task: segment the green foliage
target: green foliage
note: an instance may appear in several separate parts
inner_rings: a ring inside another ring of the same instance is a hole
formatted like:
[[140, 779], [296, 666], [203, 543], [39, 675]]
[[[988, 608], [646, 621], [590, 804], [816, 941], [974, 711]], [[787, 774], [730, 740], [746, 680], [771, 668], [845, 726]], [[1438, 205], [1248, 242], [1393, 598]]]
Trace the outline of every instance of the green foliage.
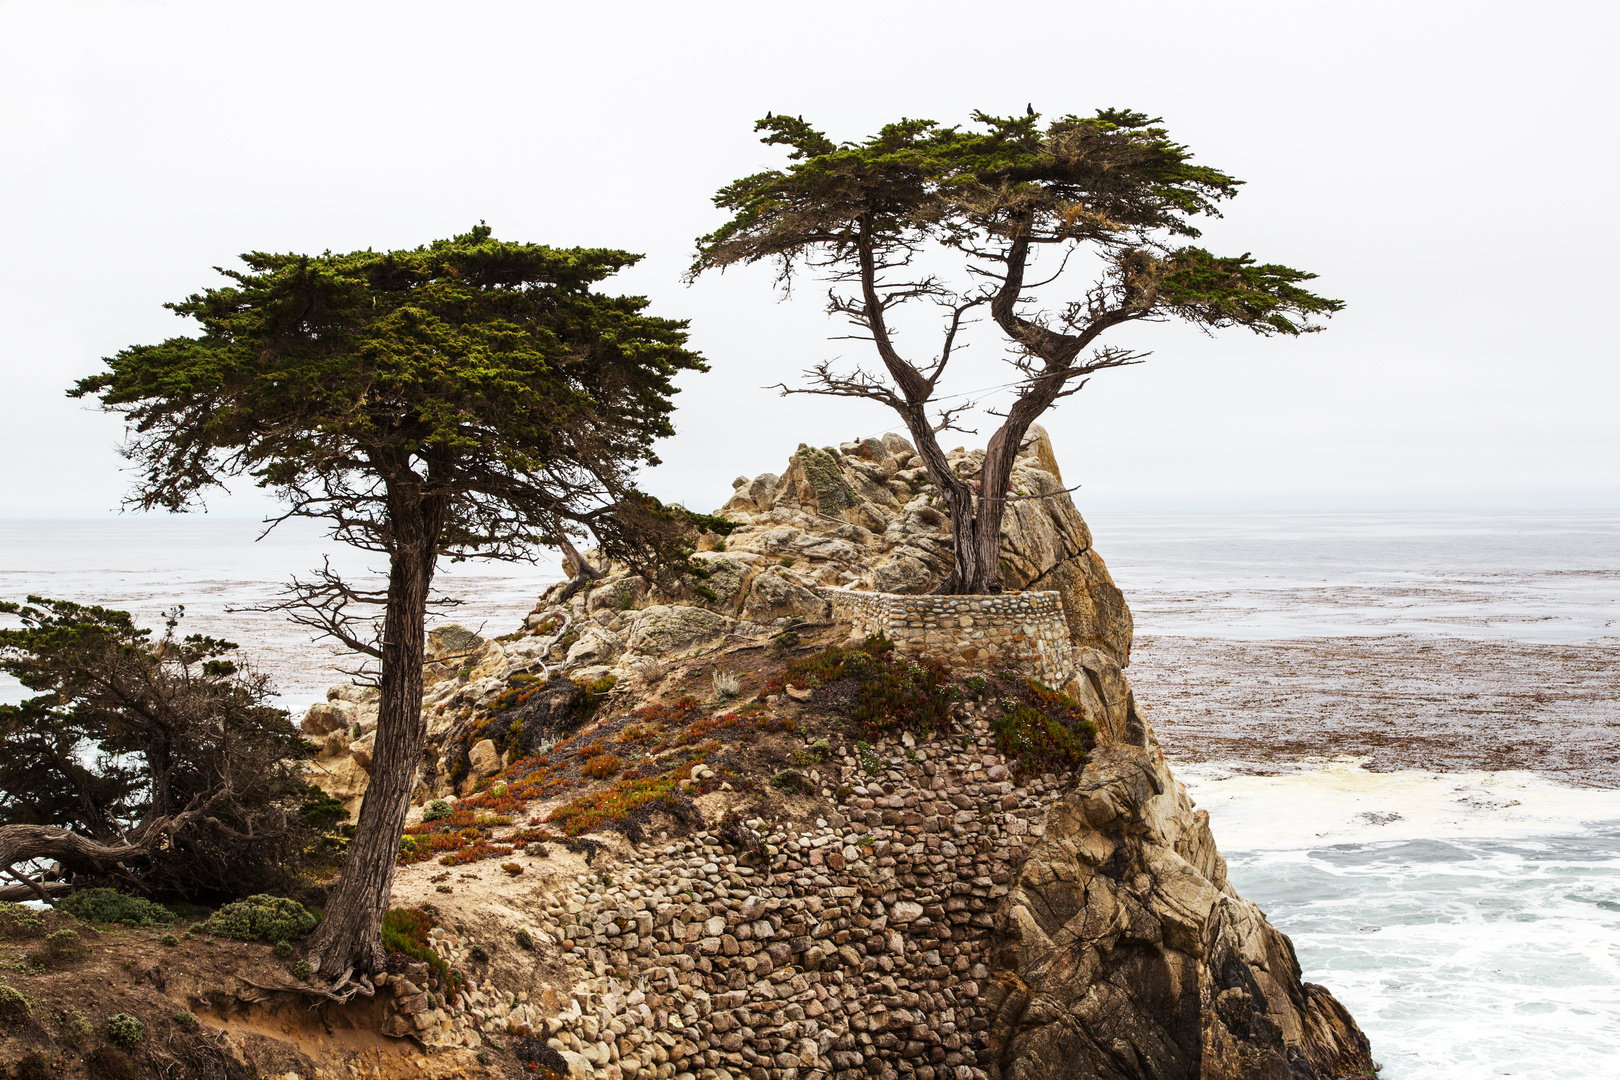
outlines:
[[521, 927], [516, 931], [515, 940], [518, 946], [526, 951], [533, 952], [536, 948], [536, 943], [530, 931], [527, 928]]
[[197, 1017], [190, 1011], [186, 1009], [181, 1009], [171, 1014], [170, 1021], [180, 1028], [189, 1030], [197, 1028], [199, 1024]]
[[103, 1024], [103, 1031], [109, 1041], [126, 1050], [135, 1048], [146, 1039], [146, 1026], [136, 1017], [123, 1013], [116, 1013], [106, 1018]]
[[1077, 702], [1032, 680], [1026, 680], [1020, 685], [1014, 702], [1004, 715], [992, 720], [992, 732], [997, 749], [1005, 756], [1016, 760], [1023, 770], [1067, 772], [1085, 765], [1088, 751], [1095, 745], [1095, 727]]
[[859, 647], [829, 646], [821, 653], [790, 662], [767, 682], [766, 693], [783, 693], [787, 685], [826, 688], [822, 698], [871, 733], [901, 728], [927, 733], [949, 727], [951, 704], [960, 693], [944, 665], [932, 660], [915, 661], [896, 658], [892, 642], [874, 634]]
[[292, 973], [296, 978], [306, 981], [312, 977], [314, 970], [310, 962], [306, 959], [300, 961], [292, 968]]
[[201, 926], [205, 933], [245, 941], [285, 942], [306, 935], [316, 926], [318, 919], [301, 904], [289, 898], [261, 894], [223, 906]]
[[290, 941], [284, 939], [275, 942], [274, 949], [278, 957], [285, 959], [290, 958], [294, 952], [294, 947]]
[[104, 924], [117, 923], [129, 926], [143, 926], [157, 924], [173, 924], [177, 916], [167, 908], [146, 899], [127, 895], [110, 888], [98, 887], [75, 891], [58, 902], [58, 908], [87, 922]]
[[76, 1010], [62, 1010], [55, 1015], [58, 1042], [71, 1049], [76, 1049], [86, 1044], [95, 1034], [94, 1026], [84, 1014]]
[[69, 929], [62, 929], [46, 935], [42, 942], [27, 954], [28, 960], [39, 967], [47, 967], [80, 958], [86, 953], [82, 940], [77, 932]]
[[452, 812], [452, 808], [449, 802], [443, 799], [435, 799], [425, 807], [421, 819], [424, 822], [436, 821], [450, 816]]
[[973, 113], [974, 131], [918, 119], [889, 124], [864, 142], [836, 144], [799, 119], [777, 115], [758, 122], [765, 143], [790, 147], [788, 169], [759, 172], [721, 189], [713, 201], [735, 216], [717, 231], [700, 239], [692, 274], [738, 262], [777, 261], [785, 278], [796, 264], [821, 251], [834, 264], [857, 261], [863, 243], [882, 251], [932, 242], [962, 252], [988, 249], [1013, 257], [1011, 297], [1020, 295], [1031, 245], [1088, 245], [1101, 253], [1108, 270], [1093, 301], [1052, 324], [1083, 333], [1084, 327], [1172, 314], [1210, 327], [1242, 325], [1261, 333], [1301, 333], [1312, 328], [1293, 319], [1338, 311], [1343, 305], [1294, 288], [1292, 283], [1314, 276], [1278, 267], [1238, 272], [1253, 260], [1223, 260], [1178, 243], [1199, 236], [1193, 217], [1220, 217], [1219, 203], [1235, 196], [1242, 182], [1214, 168], [1194, 164], [1188, 148], [1173, 141], [1155, 119], [1129, 110], [1107, 109], [1086, 117], [1069, 114], [1042, 127], [1039, 115], [1004, 117]]
[[176, 947], [179, 940], [173, 933], [167, 933], [161, 939], [161, 944], [167, 947]]
[[420, 909], [393, 908], [384, 913], [382, 924], [382, 943], [388, 951], [405, 955], [427, 963], [449, 986], [459, 983], [461, 977], [450, 969], [446, 961], [431, 947], [429, 933], [437, 924], [429, 913]]
[[[73, 396], [99, 395], [104, 406], [128, 414], [138, 436], [129, 453], [147, 472], [135, 498], [144, 507], [182, 508], [229, 473], [248, 471], [265, 487], [350, 493], [378, 468], [370, 460], [386, 448], [418, 459], [431, 478], [467, 495], [442, 540], [467, 555], [516, 527], [538, 542], [571, 492], [536, 487], [566, 467], [592, 469], [595, 480], [622, 484], [625, 463], [655, 463], [653, 441], [672, 434], [673, 378], [680, 370], [706, 370], [700, 358], [685, 349], [685, 323], [645, 316], [645, 298], [603, 296], [591, 287], [641, 258], [621, 250], [553, 248], [498, 240], [481, 224], [465, 234], [413, 249], [304, 255], [244, 254], [246, 269], [222, 271], [233, 283], [166, 306], [201, 325], [202, 334], [124, 350], [108, 360], [109, 371], [79, 381]], [[533, 532], [481, 497], [539, 499]]]
[[32, 1003], [26, 995], [8, 985], [0, 983], [0, 1023], [15, 1025], [27, 1022], [32, 1012]]

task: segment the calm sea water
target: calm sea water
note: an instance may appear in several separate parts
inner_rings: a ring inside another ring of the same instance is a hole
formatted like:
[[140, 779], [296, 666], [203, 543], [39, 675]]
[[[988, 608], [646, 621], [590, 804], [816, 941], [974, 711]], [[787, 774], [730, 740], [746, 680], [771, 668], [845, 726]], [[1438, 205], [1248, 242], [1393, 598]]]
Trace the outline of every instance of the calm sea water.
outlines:
[[[1446, 1080], [1492, 1076], [1594, 1079], [1620, 1072], [1620, 793], [1570, 788], [1531, 774], [1369, 773], [1343, 761], [1280, 776], [1235, 775], [1209, 764], [1177, 771], [1211, 819], [1236, 886], [1293, 937], [1307, 979], [1329, 985], [1367, 1030], [1387, 1080]], [[1133, 607], [1139, 633], [1164, 638], [1282, 639], [1400, 633], [1488, 641], [1549, 642], [1620, 653], [1620, 512], [1287, 514], [1090, 514], [1097, 546]], [[0, 598], [17, 599], [30, 592], [126, 607], [155, 622], [165, 606], [185, 603], [188, 629], [231, 637], [275, 677], [289, 707], [301, 706], [341, 679], [342, 655], [272, 616], [230, 613], [228, 609], [269, 600], [289, 574], [307, 572], [329, 552], [346, 572], [364, 575], [368, 560], [333, 550], [311, 529], [280, 531], [255, 544], [256, 523], [229, 519], [116, 517], [94, 522], [0, 522]], [[453, 618], [498, 633], [515, 627], [556, 567], [448, 566], [440, 585], [466, 601]], [[0, 700], [15, 700], [20, 687], [0, 685]]]
[[[273, 601], [291, 576], [306, 577], [329, 557], [334, 568], [367, 588], [385, 584], [386, 560], [332, 544], [312, 522], [291, 521], [265, 535], [258, 521], [205, 515], [110, 515], [102, 520], [0, 520], [0, 599], [20, 601], [28, 594], [99, 604], [133, 612], [146, 625], [161, 627], [163, 611], [179, 603], [186, 607], [181, 631], [221, 636], [242, 646], [240, 655], [271, 676], [284, 706], [297, 710], [324, 698], [327, 686], [346, 681], [353, 656], [287, 621], [284, 616], [240, 610]], [[556, 560], [548, 557], [535, 565], [485, 562], [440, 563], [435, 589], [463, 602], [432, 620], [449, 619], [487, 633], [502, 634], [518, 627], [542, 590], [559, 577]], [[0, 675], [0, 701], [15, 702], [24, 691], [15, 681]]]

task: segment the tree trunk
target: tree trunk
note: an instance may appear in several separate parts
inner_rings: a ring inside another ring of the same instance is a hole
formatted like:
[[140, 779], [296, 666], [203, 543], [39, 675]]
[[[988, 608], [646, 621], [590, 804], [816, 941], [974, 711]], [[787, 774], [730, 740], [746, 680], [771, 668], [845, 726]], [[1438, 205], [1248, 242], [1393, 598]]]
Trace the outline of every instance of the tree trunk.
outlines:
[[[953, 471], [924, 412], [925, 400], [902, 412], [920, 457], [946, 504], [946, 511], [950, 519], [953, 542], [953, 565], [951, 571], [934, 591], [938, 595], [974, 594], [989, 590], [982, 545], [979, 541], [980, 524], [976, 519], [971, 485]], [[993, 550], [988, 567], [994, 568], [996, 564]]]
[[587, 582], [598, 580], [605, 576], [604, 571], [592, 566], [559, 528], [557, 534], [558, 545], [564, 556], [564, 562], [572, 578], [553, 602], [559, 604], [567, 603]]
[[1033, 419], [1024, 419], [1015, 407], [987, 444], [985, 459], [981, 470], [979, 499], [974, 513], [975, 529], [972, 540], [977, 546], [978, 556], [976, 563], [982, 574], [982, 587], [971, 591], [997, 593], [1001, 591], [999, 551], [1011, 472], [1024, 437]]
[[324, 976], [340, 980], [349, 972], [371, 973], [381, 969], [386, 961], [379, 929], [391, 893], [399, 847], [425, 739], [426, 723], [422, 713], [425, 613], [434, 566], [437, 529], [428, 527], [419, 510], [408, 523], [395, 518], [395, 548], [391, 556], [389, 589], [385, 616], [380, 699], [371, 773], [352, 841], [338, 883], [310, 945], [310, 963]]

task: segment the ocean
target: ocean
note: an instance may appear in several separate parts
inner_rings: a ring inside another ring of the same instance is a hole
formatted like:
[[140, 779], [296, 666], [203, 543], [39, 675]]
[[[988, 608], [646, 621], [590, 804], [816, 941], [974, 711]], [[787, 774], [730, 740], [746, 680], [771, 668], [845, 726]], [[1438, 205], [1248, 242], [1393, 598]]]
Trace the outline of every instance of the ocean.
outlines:
[[[1446, 1080], [1487, 1076], [1594, 1078], [1616, 1075], [1620, 1034], [1620, 512], [1088, 515], [1096, 545], [1133, 608], [1138, 636], [1128, 674], [1178, 776], [1210, 818], [1235, 886], [1293, 938], [1307, 980], [1328, 985], [1366, 1030], [1386, 1080]], [[277, 617], [239, 610], [269, 601], [290, 574], [309, 572], [329, 552], [342, 570], [364, 577], [378, 561], [328, 548], [317, 531], [295, 522], [256, 542], [258, 523], [231, 518], [114, 516], [93, 521], [0, 521], [0, 600], [32, 593], [128, 608], [156, 625], [167, 606], [186, 605], [185, 630], [228, 637], [276, 681], [284, 705], [298, 711], [344, 678], [345, 656]], [[439, 584], [465, 602], [447, 617], [491, 634], [513, 630], [558, 572], [551, 561], [537, 566], [461, 564], [445, 567]], [[21, 687], [0, 684], [0, 701], [17, 701]]]

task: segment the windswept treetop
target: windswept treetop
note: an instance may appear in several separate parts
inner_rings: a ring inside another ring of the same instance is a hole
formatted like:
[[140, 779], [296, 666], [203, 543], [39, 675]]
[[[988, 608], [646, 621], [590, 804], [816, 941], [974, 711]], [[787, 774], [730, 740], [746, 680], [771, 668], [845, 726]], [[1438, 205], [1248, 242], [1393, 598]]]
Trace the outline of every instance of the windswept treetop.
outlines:
[[858, 272], [862, 247], [891, 252], [890, 266], [934, 240], [998, 263], [1038, 245], [1092, 244], [1107, 254], [1110, 278], [1107, 291], [1063, 312], [1063, 325], [1078, 329], [1098, 315], [1114, 323], [1129, 318], [1174, 316], [1214, 327], [1240, 325], [1265, 333], [1296, 334], [1321, 329], [1309, 319], [1343, 307], [1296, 286], [1316, 275], [1254, 260], [1247, 255], [1223, 258], [1184, 243], [1201, 235], [1192, 218], [1220, 215], [1219, 202], [1234, 197], [1242, 182], [1215, 168], [1193, 164], [1189, 148], [1173, 141], [1158, 120], [1130, 110], [1104, 109], [1089, 117], [1067, 115], [1042, 127], [1039, 114], [1011, 117], [972, 114], [981, 132], [905, 118], [862, 142], [836, 144], [799, 118], [773, 115], [755, 124], [767, 144], [787, 146], [791, 165], [740, 179], [718, 191], [714, 204], [734, 216], [719, 229], [701, 239], [691, 272], [774, 259], [786, 285], [801, 258], [809, 265]]
[[[1214, 216], [1242, 183], [1217, 169], [1202, 166], [1153, 119], [1129, 110], [1104, 109], [1089, 117], [1069, 115], [1043, 125], [1037, 113], [1006, 118], [974, 112], [974, 130], [903, 118], [862, 142], [836, 143], [797, 117], [769, 115], [756, 125], [766, 143], [787, 147], [789, 165], [742, 178], [720, 189], [713, 202], [732, 217], [699, 243], [689, 277], [739, 263], [774, 262], [784, 290], [802, 266], [833, 283], [828, 310], [844, 315], [875, 347], [888, 379], [859, 368], [837, 373], [826, 361], [807, 372], [810, 385], [782, 392], [865, 398], [887, 404], [901, 415], [952, 516], [957, 559], [945, 592], [999, 591], [997, 550], [1011, 464], [1029, 425], [1060, 398], [1077, 392], [1096, 371], [1137, 363], [1145, 356], [1111, 344], [1088, 351], [1101, 333], [1129, 322], [1180, 320], [1211, 330], [1239, 326], [1262, 336], [1310, 334], [1343, 305], [1301, 286], [1316, 275], [1243, 255], [1219, 256], [1197, 246], [1196, 218]], [[928, 417], [966, 316], [983, 306], [1005, 337], [1018, 378], [1015, 399], [989, 443], [976, 505], [971, 484], [951, 473], [934, 436], [973, 403]], [[890, 313], [913, 300], [939, 305], [942, 335], [926, 356], [907, 356], [895, 342]], [[953, 283], [932, 272], [940, 260], [917, 260], [927, 249], [954, 255], [963, 274]]]
[[549, 541], [552, 520], [588, 521], [628, 490], [635, 466], [656, 463], [654, 440], [672, 434], [673, 378], [680, 370], [706, 370], [701, 358], [684, 348], [686, 323], [647, 316], [642, 297], [603, 295], [591, 287], [641, 257], [609, 249], [565, 249], [496, 240], [483, 224], [466, 234], [410, 250], [309, 254], [244, 254], [245, 270], [220, 269], [233, 283], [165, 306], [200, 323], [202, 334], [124, 350], [107, 361], [109, 371], [80, 380], [70, 394], [99, 396], [103, 405], [125, 414], [133, 432], [127, 451], [142, 471], [130, 502], [142, 508], [185, 509], [226, 476], [248, 474], [287, 497], [291, 515], [330, 518], [341, 541], [386, 551], [392, 542], [382, 505], [391, 478], [411, 488], [451, 493], [451, 503], [438, 551], [510, 558], [532, 543]]

